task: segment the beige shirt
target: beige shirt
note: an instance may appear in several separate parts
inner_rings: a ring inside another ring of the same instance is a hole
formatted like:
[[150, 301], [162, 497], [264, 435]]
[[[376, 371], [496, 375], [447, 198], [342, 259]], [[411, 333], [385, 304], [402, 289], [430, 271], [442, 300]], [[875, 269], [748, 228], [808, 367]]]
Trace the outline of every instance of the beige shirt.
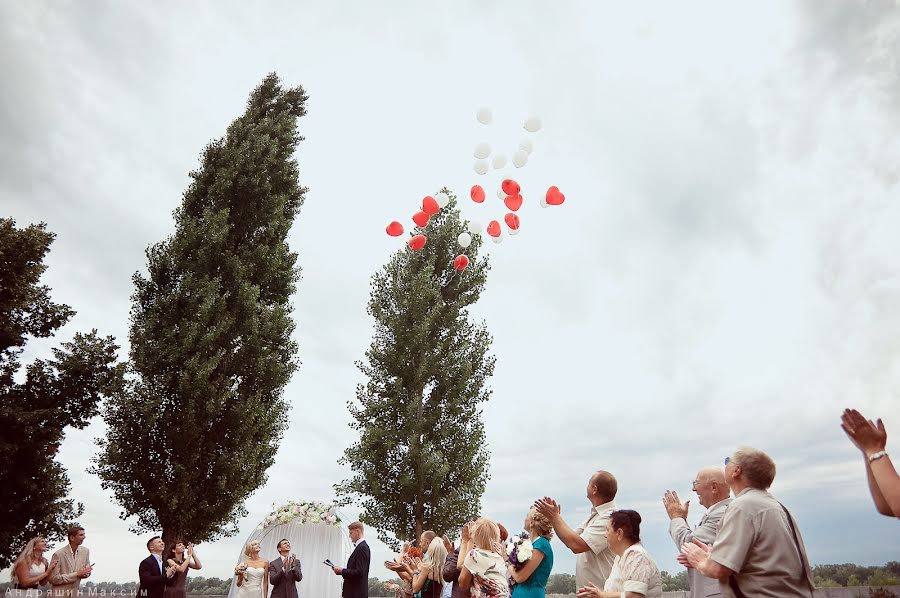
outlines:
[[621, 557], [616, 556], [612, 570], [602, 590], [609, 592], [632, 592], [640, 594], [648, 598], [662, 598], [661, 576], [657, 564], [643, 546], [639, 543], [635, 543], [624, 551]]
[[[710, 554], [712, 560], [736, 572], [734, 577], [742, 593], [748, 597], [795, 598], [811, 598], [814, 584], [802, 538], [794, 520], [799, 547], [795, 541], [787, 515], [779, 502], [767, 491], [749, 488], [742, 491], [727, 508]], [[719, 582], [724, 597], [735, 598], [727, 578]]]
[[79, 591], [81, 578], [77, 577], [76, 572], [90, 564], [89, 557], [89, 549], [83, 546], [78, 547], [74, 556], [70, 546], [66, 544], [52, 555], [52, 561], [57, 561], [58, 565], [51, 576], [49, 582], [53, 586], [51, 591], [53, 596], [71, 596]]
[[599, 588], [603, 588], [611, 572], [616, 555], [607, 546], [606, 532], [611, 513], [617, 509], [614, 500], [592, 508], [589, 516], [583, 525], [575, 530], [591, 549], [576, 555], [576, 584], [578, 588], [586, 587], [589, 582], [594, 584]]
[[[690, 543], [694, 538], [709, 545], [713, 545], [719, 526], [727, 508], [733, 499], [727, 498], [713, 505], [702, 518], [699, 525], [692, 531], [685, 520], [681, 518], [671, 519], [669, 528], [670, 534], [679, 552], [683, 544]], [[696, 569], [688, 568], [687, 573], [692, 598], [706, 598], [722, 596], [718, 580], [706, 577], [699, 573]]]

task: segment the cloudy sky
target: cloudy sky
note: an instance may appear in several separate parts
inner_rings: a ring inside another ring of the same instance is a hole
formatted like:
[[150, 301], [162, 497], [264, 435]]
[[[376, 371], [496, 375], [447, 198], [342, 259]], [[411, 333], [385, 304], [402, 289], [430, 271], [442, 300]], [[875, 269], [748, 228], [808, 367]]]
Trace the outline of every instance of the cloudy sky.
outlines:
[[[883, 563], [900, 555], [897, 524], [875, 514], [860, 459], [838, 426], [841, 408], [854, 405], [870, 416], [884, 416], [892, 439], [900, 432], [900, 234], [900, 6], [893, 1], [622, 2], [133, 2], [0, 0], [0, 211], [23, 225], [44, 220], [57, 235], [45, 277], [56, 299], [79, 313], [55, 339], [30, 343], [26, 358], [40, 357], [79, 330], [97, 329], [126, 342], [132, 273], [145, 267], [143, 250], [173, 231], [172, 214], [205, 142], [222, 134], [266, 72], [277, 71], [287, 84], [302, 84], [310, 96], [298, 158], [308, 198], [289, 238], [304, 272], [293, 303], [302, 365], [286, 390], [293, 418], [267, 485], [251, 496], [240, 536], [198, 548], [206, 575], [227, 576], [245, 537], [276, 501], [333, 498], [332, 484], [349, 475], [336, 461], [354, 438], [344, 405], [362, 378], [353, 365], [369, 344], [373, 325], [365, 312], [370, 277], [401, 244], [383, 233], [390, 219], [408, 220], [422, 196], [446, 185], [465, 195], [474, 182], [495, 185], [504, 172], [477, 177], [471, 151], [482, 140], [509, 154], [526, 134], [520, 124], [531, 113], [543, 119], [528, 166], [513, 173], [523, 186], [522, 233], [489, 248], [494, 268], [475, 313], [492, 330], [497, 365], [484, 418], [493, 459], [483, 509], [515, 530], [534, 497], [555, 496], [571, 524], [586, 516], [585, 484], [593, 469], [609, 469], [620, 481], [619, 505], [642, 512], [644, 541], [664, 569], [678, 571], [660, 497], [670, 487], [687, 496], [697, 468], [719, 463], [740, 443], [768, 450], [780, 467], [773, 492], [795, 512], [813, 563]], [[97, 580], [134, 581], [145, 538], [129, 534], [116, 505], [85, 470], [104, 425], [98, 419], [86, 431], [69, 433], [60, 454], [81, 502]], [[485, 222], [504, 213], [491, 191], [485, 205], [462, 202], [463, 216]], [[539, 209], [539, 194], [553, 183], [568, 197], [561, 208]], [[555, 540], [556, 572], [574, 572], [574, 558]], [[480, 105], [492, 107], [496, 125], [483, 128], [473, 116]], [[374, 564], [389, 556], [375, 541]]]

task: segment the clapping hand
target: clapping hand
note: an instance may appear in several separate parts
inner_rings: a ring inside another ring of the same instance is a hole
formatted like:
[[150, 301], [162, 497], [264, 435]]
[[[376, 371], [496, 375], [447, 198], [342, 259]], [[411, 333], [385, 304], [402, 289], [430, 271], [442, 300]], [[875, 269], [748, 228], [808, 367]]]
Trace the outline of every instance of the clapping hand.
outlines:
[[51, 561], [47, 571], [49, 573], [55, 570], [59, 563], [59, 561], [55, 559]]
[[471, 539], [470, 529], [474, 522], [468, 522], [462, 527], [461, 534], [461, 543], [469, 542]]
[[694, 538], [692, 543], [687, 543], [682, 545], [682, 552], [685, 556], [688, 563], [686, 566], [693, 568], [696, 568], [707, 559], [710, 552], [710, 547], [706, 544]]
[[690, 563], [687, 558], [687, 556], [683, 553], [679, 553], [676, 558], [676, 559], [679, 563], [687, 568], [694, 568]]
[[587, 598], [598, 597], [602, 596], [602, 590], [594, 584], [589, 582], [588, 586], [578, 589], [576, 594], [577, 598]]
[[866, 456], [884, 450], [886, 446], [887, 436], [883, 422], [880, 418], [875, 422], [868, 420], [858, 411], [854, 409], [846, 409], [842, 415], [842, 421], [841, 426], [847, 435], [858, 449], [862, 451]]
[[668, 515], [672, 520], [680, 518], [687, 520], [690, 501], [690, 499], [683, 504], [682, 505], [676, 491], [669, 490], [664, 494], [663, 503]]
[[501, 556], [505, 560], [503, 561], [508, 561], [508, 556], [506, 551], [502, 543], [493, 540], [492, 545], [492, 551]]
[[167, 578], [171, 578], [174, 576], [175, 572], [175, 567], [173, 566], [167, 566], [165, 570], [166, 576]]
[[561, 507], [553, 498], [545, 497], [542, 499], [537, 500], [533, 503], [536, 510], [547, 518], [552, 522], [556, 521], [557, 518], [561, 516]]
[[77, 571], [76, 575], [80, 578], [85, 578], [89, 577], [92, 572], [92, 567], [89, 565], [87, 565]]

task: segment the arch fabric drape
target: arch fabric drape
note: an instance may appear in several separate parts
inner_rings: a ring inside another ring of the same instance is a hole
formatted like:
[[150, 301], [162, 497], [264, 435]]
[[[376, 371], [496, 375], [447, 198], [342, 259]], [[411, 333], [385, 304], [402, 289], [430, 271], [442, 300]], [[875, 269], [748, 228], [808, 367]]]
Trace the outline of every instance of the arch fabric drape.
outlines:
[[[244, 546], [253, 539], [259, 541], [261, 545], [260, 557], [270, 562], [279, 556], [276, 546], [281, 539], [288, 538], [301, 565], [303, 580], [296, 585], [301, 598], [339, 598], [341, 594], [342, 577], [337, 576], [322, 562], [327, 559], [340, 566], [345, 565], [351, 551], [351, 545], [348, 534], [343, 526], [336, 526], [325, 523], [312, 523], [302, 524], [290, 523], [282, 525], [273, 525], [263, 530], [256, 529], [245, 541], [235, 565], [247, 558], [243, 553]], [[234, 578], [227, 598], [234, 598], [236, 589]]]

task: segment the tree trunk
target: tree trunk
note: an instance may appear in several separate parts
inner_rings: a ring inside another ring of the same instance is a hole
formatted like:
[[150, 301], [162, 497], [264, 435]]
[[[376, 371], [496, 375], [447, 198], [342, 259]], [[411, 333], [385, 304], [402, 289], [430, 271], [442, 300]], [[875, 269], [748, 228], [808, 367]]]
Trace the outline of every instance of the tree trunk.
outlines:
[[176, 541], [184, 538], [181, 538], [181, 533], [172, 526], [165, 526], [164, 524], [162, 535], [161, 537], [165, 545], [163, 556], [164, 563], [169, 554], [173, 552]]
[[[414, 449], [412, 453], [417, 456], [415, 467], [416, 493], [414, 513], [416, 540], [418, 540], [424, 530], [424, 506], [423, 501], [424, 485], [419, 464], [422, 459], [422, 437], [424, 434], [423, 426], [424, 410], [424, 388], [417, 393], [419, 399], [417, 410], [416, 434], [414, 435], [413, 442]], [[427, 547], [423, 546], [421, 548], [423, 555]]]

